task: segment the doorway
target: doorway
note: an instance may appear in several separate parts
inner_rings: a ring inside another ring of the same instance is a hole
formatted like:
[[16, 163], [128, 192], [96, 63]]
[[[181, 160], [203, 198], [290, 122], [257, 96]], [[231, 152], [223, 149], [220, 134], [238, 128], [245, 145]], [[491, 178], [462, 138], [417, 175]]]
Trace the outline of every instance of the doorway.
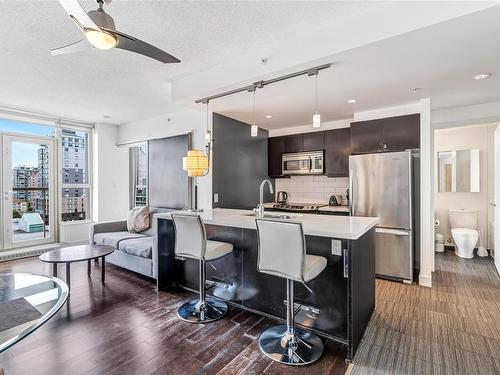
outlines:
[[0, 182], [0, 190], [2, 214], [0, 218], [0, 250], [6, 250], [55, 242], [56, 221], [55, 188], [56, 175], [55, 154], [55, 143], [52, 137], [26, 135], [11, 133], [0, 133], [1, 139]]
[[494, 259], [496, 268], [498, 273], [500, 274], [500, 123], [496, 128], [494, 134], [494, 167], [493, 186], [494, 184], [493, 202], [490, 203], [491, 208], [493, 211], [493, 215], [491, 215], [493, 219], [493, 230], [494, 254]]

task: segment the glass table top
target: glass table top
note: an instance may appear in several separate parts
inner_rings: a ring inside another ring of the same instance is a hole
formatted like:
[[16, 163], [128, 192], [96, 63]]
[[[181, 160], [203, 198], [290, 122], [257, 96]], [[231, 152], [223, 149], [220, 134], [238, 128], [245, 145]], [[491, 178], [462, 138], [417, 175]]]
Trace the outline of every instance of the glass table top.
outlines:
[[63, 306], [68, 296], [68, 287], [64, 282], [56, 278], [49, 277], [24, 273], [13, 273], [11, 274], [0, 274], [0, 353], [4, 351], [37, 329], [49, 319]]

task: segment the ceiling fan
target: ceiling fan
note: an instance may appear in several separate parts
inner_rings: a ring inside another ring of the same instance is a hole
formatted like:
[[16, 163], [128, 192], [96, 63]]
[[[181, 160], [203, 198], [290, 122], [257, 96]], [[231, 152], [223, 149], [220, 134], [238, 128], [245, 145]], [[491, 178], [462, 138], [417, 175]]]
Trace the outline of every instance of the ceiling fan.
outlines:
[[109, 4], [112, 0], [97, 0], [98, 6], [98, 10], [92, 10], [87, 13], [76, 0], [59, 0], [61, 5], [80, 30], [84, 33], [85, 38], [65, 46], [50, 50], [51, 55], [69, 54], [79, 52], [88, 49], [91, 45], [99, 49], [106, 50], [114, 48], [118, 48], [141, 54], [164, 63], [179, 63], [180, 60], [162, 50], [136, 38], [116, 30], [113, 18], [105, 12], [103, 7], [104, 3]]

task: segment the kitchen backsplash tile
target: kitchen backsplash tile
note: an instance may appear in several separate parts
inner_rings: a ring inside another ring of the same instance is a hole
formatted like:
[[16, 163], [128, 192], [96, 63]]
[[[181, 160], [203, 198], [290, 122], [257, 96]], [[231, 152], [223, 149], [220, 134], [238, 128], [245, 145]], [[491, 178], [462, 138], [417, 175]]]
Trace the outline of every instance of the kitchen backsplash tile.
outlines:
[[288, 201], [298, 203], [328, 203], [329, 197], [334, 194], [342, 196], [342, 203], [347, 205], [346, 195], [346, 191], [348, 188], [348, 178], [329, 178], [325, 176], [291, 176], [291, 178], [277, 179], [275, 183], [276, 191], [286, 191], [288, 194]]

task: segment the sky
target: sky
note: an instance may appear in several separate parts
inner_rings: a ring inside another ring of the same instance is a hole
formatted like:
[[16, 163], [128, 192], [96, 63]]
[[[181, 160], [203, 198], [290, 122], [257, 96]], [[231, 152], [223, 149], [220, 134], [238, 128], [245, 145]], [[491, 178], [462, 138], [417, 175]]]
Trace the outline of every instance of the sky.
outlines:
[[[54, 136], [55, 128], [49, 126], [36, 124], [32, 123], [0, 118], [0, 132], [28, 134], [42, 136]], [[37, 152], [39, 145], [31, 143], [18, 142], [14, 142], [12, 146], [12, 155], [13, 167], [20, 165], [33, 166], [33, 167], [38, 165], [38, 156]]]

